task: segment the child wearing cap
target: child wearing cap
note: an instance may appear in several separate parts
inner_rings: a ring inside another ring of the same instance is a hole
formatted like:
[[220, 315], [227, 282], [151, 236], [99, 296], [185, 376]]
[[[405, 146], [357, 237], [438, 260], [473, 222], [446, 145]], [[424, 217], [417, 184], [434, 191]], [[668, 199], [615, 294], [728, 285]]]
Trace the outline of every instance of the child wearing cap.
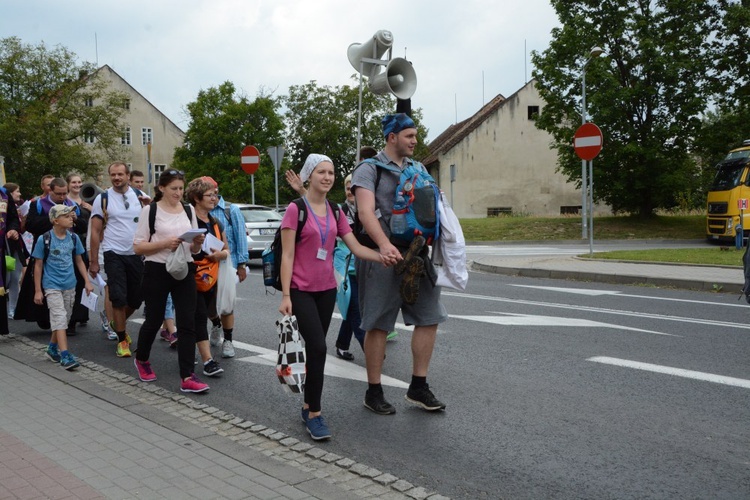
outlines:
[[74, 271], [74, 264], [84, 279], [86, 293], [90, 294], [93, 288], [82, 258], [84, 248], [78, 236], [71, 231], [74, 223], [74, 207], [63, 205], [54, 205], [49, 211], [49, 217], [53, 227], [49, 232], [40, 236], [31, 255], [36, 259], [34, 273], [35, 290], [34, 303], [41, 305], [46, 297], [48, 309], [50, 313], [51, 339], [46, 351], [47, 357], [52, 361], [58, 363], [67, 370], [72, 370], [80, 365], [68, 350], [67, 339], [67, 325], [72, 313], [75, 297], [76, 277]]

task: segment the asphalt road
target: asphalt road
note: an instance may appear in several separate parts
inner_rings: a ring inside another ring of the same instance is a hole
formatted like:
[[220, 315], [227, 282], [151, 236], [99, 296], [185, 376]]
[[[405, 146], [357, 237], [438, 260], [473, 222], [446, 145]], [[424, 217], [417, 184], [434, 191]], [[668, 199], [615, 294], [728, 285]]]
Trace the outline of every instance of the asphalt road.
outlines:
[[[345, 362], [329, 356], [323, 406], [334, 437], [323, 447], [453, 498], [749, 498], [750, 490], [750, 327], [747, 323], [748, 306], [729, 295], [487, 275], [472, 273], [467, 293], [444, 293], [444, 301], [452, 318], [440, 327], [429, 380], [437, 396], [448, 404], [446, 412], [431, 414], [411, 407], [403, 400], [410, 374], [409, 330], [402, 326], [399, 338], [389, 344], [385, 368], [386, 396], [398, 409], [396, 416], [377, 416], [362, 407], [365, 384], [362, 352], [354, 345], [355, 362]], [[273, 373], [277, 338], [274, 325], [279, 297], [264, 294], [259, 267], [252, 267], [249, 283], [240, 286], [236, 332], [238, 356], [221, 364], [227, 370], [221, 379], [211, 380], [211, 392], [195, 398], [242, 417], [272, 427], [303, 440], [309, 439], [299, 418], [300, 398], [283, 392]], [[99, 333], [94, 322], [71, 340], [75, 354], [134, 376], [132, 360], [114, 356], [115, 345]], [[151, 354], [159, 385], [174, 391], [178, 389], [176, 353], [158, 340]], [[331, 354], [339, 323], [335, 318], [328, 335]], [[43, 343], [48, 335], [31, 331], [27, 334]], [[17, 331], [30, 329], [16, 321]]]

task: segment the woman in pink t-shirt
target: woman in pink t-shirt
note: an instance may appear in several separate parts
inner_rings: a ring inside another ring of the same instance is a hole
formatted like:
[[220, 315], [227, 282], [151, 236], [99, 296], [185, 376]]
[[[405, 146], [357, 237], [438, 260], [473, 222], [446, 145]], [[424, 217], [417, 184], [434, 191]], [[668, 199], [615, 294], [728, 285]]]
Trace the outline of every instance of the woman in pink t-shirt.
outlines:
[[327, 348], [325, 339], [335, 305], [336, 295], [336, 281], [334, 276], [333, 255], [337, 236], [341, 238], [358, 258], [382, 263], [387, 266], [393, 264], [376, 251], [360, 245], [353, 234], [345, 216], [339, 211], [338, 218], [333, 212], [334, 208], [327, 200], [327, 195], [334, 183], [334, 165], [326, 155], [312, 154], [307, 157], [300, 174], [301, 181], [310, 183], [304, 200], [307, 218], [297, 241], [297, 225], [299, 210], [295, 203], [291, 203], [286, 210], [281, 226], [282, 250], [281, 272], [282, 298], [279, 312], [285, 315], [295, 314], [301, 335], [305, 342], [306, 360], [306, 376], [302, 417], [312, 438], [316, 440], [328, 439], [332, 436], [321, 414], [321, 401]]

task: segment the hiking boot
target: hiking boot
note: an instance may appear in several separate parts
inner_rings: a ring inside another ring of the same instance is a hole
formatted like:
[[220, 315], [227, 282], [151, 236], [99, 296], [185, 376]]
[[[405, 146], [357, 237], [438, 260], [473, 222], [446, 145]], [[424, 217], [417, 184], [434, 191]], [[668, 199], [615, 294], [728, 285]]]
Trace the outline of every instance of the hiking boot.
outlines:
[[440, 401], [436, 399], [434, 395], [430, 390], [428, 384], [420, 388], [414, 389], [410, 386], [405, 396], [406, 401], [421, 407], [426, 410], [429, 411], [445, 410], [446, 405]]
[[209, 386], [198, 379], [194, 373], [187, 379], [182, 381], [180, 390], [183, 392], [200, 393], [209, 390]]
[[331, 433], [323, 417], [321, 416], [314, 417], [308, 418], [306, 422], [307, 430], [313, 440], [323, 440], [331, 438]]
[[218, 346], [221, 344], [222, 334], [222, 325], [215, 325], [211, 327], [210, 338], [210, 346]]
[[60, 363], [61, 361], [61, 356], [59, 352], [58, 346], [54, 346], [48, 345], [46, 350], [45, 353], [48, 358], [52, 361], [56, 363]]
[[221, 354], [222, 358], [231, 358], [235, 356], [235, 350], [233, 346], [232, 341], [226, 340], [224, 340], [222, 346], [222, 350]]
[[131, 353], [128, 342], [126, 341], [122, 341], [117, 344], [116, 353], [117, 357], [131, 357]]
[[397, 275], [401, 275], [406, 271], [409, 264], [414, 258], [419, 256], [423, 249], [426, 242], [423, 236], [417, 235], [412, 242], [403, 256], [403, 260], [398, 262], [394, 267], [394, 269]]
[[203, 365], [203, 374], [210, 377], [216, 376], [224, 372], [224, 371], [215, 360], [212, 359]]
[[149, 361], [140, 361], [134, 358], [134, 363], [139, 375], [140, 380], [146, 382], [151, 382], [156, 380], [156, 375], [152, 369]]
[[63, 368], [67, 370], [72, 370], [80, 366], [80, 365], [77, 361], [73, 355], [67, 352], [61, 356], [60, 365]]
[[336, 348], [336, 356], [340, 358], [347, 361], [353, 361], [354, 357], [352, 353], [347, 350], [343, 350], [338, 348]]
[[405, 274], [402, 278], [400, 286], [400, 296], [405, 303], [411, 305], [417, 302], [419, 295], [420, 280], [424, 272], [424, 260], [420, 257], [413, 257], [406, 268]]
[[396, 413], [396, 409], [389, 403], [385, 399], [382, 391], [372, 391], [367, 389], [364, 401], [364, 406], [375, 413], [382, 415], [387, 415]]

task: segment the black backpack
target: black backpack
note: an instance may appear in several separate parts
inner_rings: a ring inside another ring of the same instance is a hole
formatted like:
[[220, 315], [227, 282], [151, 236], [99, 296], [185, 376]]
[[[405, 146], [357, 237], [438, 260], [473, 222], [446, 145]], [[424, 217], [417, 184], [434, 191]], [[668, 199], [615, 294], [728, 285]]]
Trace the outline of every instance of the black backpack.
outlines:
[[[272, 287], [278, 290], [282, 290], [280, 270], [282, 255], [281, 227], [279, 227], [270, 246], [264, 250], [262, 256], [264, 285]], [[307, 217], [307, 209], [305, 201], [300, 197], [292, 201], [297, 207], [299, 211], [295, 243], [299, 241], [302, 229], [306, 223]], [[332, 210], [337, 224], [339, 219], [340, 209], [338, 205], [327, 199], [327, 202]]]

